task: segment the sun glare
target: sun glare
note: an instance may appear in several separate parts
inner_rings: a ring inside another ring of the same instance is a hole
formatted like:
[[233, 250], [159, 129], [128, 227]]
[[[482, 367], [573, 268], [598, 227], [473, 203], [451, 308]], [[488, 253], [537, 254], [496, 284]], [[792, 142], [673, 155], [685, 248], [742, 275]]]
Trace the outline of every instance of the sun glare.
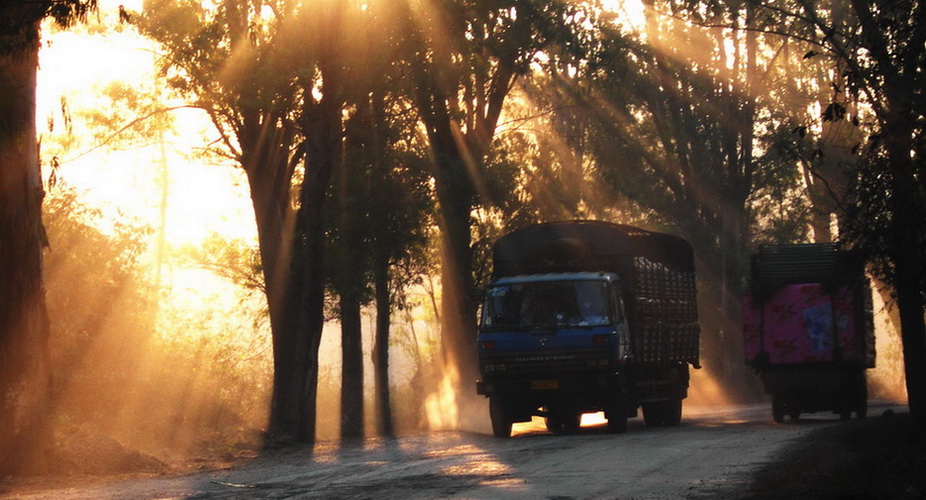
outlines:
[[[190, 153], [204, 147], [209, 135], [209, 122], [204, 113], [189, 108], [172, 111], [174, 129], [160, 137], [149, 137], [128, 147], [114, 148], [96, 142], [81, 115], [82, 110], [106, 108], [113, 106], [101, 97], [100, 89], [117, 80], [135, 88], [149, 85], [154, 79], [154, 59], [151, 47], [139, 37], [124, 32], [103, 36], [66, 32], [47, 34], [42, 52], [37, 95], [37, 112], [46, 165], [58, 164], [57, 177], [84, 194], [83, 200], [99, 205], [110, 218], [135, 218], [154, 228], [164, 225], [167, 240], [175, 244], [197, 243], [209, 234], [216, 232], [239, 238], [252, 237], [256, 234], [243, 175], [229, 166], [190, 157]], [[55, 135], [67, 138], [68, 143], [80, 145], [78, 149], [54, 148]], [[167, 222], [159, 215], [166, 205]], [[70, 123], [69, 131], [58, 124]], [[124, 124], [114, 123], [116, 129]]]
[[428, 396], [425, 401], [425, 407], [428, 419], [429, 427], [436, 430], [445, 430], [457, 428], [459, 419], [456, 402], [455, 379], [455, 374], [449, 374], [445, 371], [436, 392]]
[[633, 29], [642, 29], [645, 23], [644, 12], [645, 8], [641, 0], [603, 0], [602, 4], [605, 10], [612, 12], [617, 16], [616, 21], [620, 24], [624, 24]]
[[[169, 122], [155, 113], [157, 120], [115, 136], [112, 132], [151, 112], [130, 106], [149, 103], [152, 108], [174, 108], [184, 104], [168, 97], [155, 81], [155, 47], [129, 27], [114, 22], [120, 5], [131, 11], [141, 10], [141, 0], [99, 1], [99, 13], [88, 22], [62, 32], [49, 25], [44, 29], [36, 94], [37, 129], [41, 139], [43, 173], [47, 181], [48, 201], [72, 193], [78, 206], [89, 211], [87, 234], [102, 233], [88, 244], [113, 246], [110, 253], [84, 248], [71, 224], [51, 225], [46, 274], [50, 315], [54, 325], [54, 356], [66, 378], [67, 394], [58, 402], [63, 421], [87, 422], [85, 427], [131, 447], [163, 458], [194, 451], [211, 434], [264, 426], [271, 367], [268, 330], [260, 318], [265, 301], [194, 262], [182, 261], [181, 248], [196, 248], [214, 236], [256, 245], [256, 228], [244, 174], [222, 160], [197, 154], [215, 136], [206, 115], [197, 109], [182, 108], [171, 111]], [[146, 251], [129, 264], [126, 235], [144, 240]], [[110, 257], [94, 261], [83, 256], [103, 253]], [[73, 440], [71, 431], [58, 430]], [[170, 123], [159, 131], [155, 124]]]

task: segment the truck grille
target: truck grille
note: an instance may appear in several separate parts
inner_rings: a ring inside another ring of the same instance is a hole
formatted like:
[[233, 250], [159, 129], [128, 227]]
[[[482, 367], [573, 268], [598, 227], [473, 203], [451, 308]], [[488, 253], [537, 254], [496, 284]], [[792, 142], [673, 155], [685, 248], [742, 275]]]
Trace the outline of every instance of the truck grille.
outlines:
[[538, 374], [547, 375], [554, 373], [576, 371], [585, 371], [597, 369], [606, 370], [610, 364], [610, 351], [599, 349], [580, 349], [582, 350], [530, 351], [500, 353], [491, 355], [483, 355], [482, 362], [482, 370], [485, 375], [496, 375], [500, 376], [511, 375]]

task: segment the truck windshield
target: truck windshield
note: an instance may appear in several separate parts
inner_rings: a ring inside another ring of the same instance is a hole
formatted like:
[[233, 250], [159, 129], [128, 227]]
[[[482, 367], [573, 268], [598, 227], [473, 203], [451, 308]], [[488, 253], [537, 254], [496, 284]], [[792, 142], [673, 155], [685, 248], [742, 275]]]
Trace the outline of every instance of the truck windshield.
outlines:
[[488, 329], [525, 329], [555, 326], [595, 326], [606, 325], [611, 322], [607, 283], [600, 281], [543, 281], [496, 285], [487, 289], [483, 306], [482, 327]]

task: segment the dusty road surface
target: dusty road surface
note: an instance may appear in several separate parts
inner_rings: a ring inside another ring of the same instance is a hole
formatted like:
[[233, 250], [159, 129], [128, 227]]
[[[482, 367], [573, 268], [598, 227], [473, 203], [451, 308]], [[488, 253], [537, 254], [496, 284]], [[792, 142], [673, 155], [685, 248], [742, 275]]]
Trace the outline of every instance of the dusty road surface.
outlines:
[[674, 428], [647, 428], [640, 419], [632, 419], [626, 434], [608, 434], [606, 426], [587, 416], [579, 433], [571, 435], [551, 435], [539, 422], [516, 425], [513, 439], [499, 439], [480, 434], [451, 432], [341, 445], [319, 445], [313, 449], [275, 451], [227, 470], [108, 482], [74, 488], [15, 494], [9, 498], [44, 499], [282, 498], [411, 499], [454, 498], [479, 499], [516, 498], [576, 499], [583, 498], [656, 499], [734, 497], [744, 493], [752, 473], [788, 443], [824, 426], [840, 425], [839, 418], [829, 414], [812, 415], [798, 424], [772, 424], [768, 405], [715, 408], [686, 408], [682, 425]]

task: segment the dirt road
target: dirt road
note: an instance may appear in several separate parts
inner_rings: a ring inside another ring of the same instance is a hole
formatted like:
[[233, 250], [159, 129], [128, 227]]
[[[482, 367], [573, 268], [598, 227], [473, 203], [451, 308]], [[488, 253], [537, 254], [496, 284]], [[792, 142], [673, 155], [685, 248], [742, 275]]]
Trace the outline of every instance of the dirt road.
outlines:
[[342, 445], [319, 445], [312, 451], [307, 449], [273, 452], [229, 470], [199, 473], [192, 475], [129, 480], [10, 497], [23, 499], [277, 498], [421, 499], [442, 498], [492, 499], [501, 498], [617, 498], [624, 499], [709, 498], [746, 488], [751, 474], [786, 444], [824, 426], [839, 425], [838, 418], [826, 413], [810, 417], [799, 425], [773, 425], [767, 405], [723, 408], [686, 408], [682, 425], [674, 428], [648, 428], [638, 419], [632, 419], [627, 434], [608, 434], [606, 427], [587, 418], [578, 435], [551, 435], [537, 422], [516, 426], [513, 439], [497, 439], [486, 435], [452, 432]]

